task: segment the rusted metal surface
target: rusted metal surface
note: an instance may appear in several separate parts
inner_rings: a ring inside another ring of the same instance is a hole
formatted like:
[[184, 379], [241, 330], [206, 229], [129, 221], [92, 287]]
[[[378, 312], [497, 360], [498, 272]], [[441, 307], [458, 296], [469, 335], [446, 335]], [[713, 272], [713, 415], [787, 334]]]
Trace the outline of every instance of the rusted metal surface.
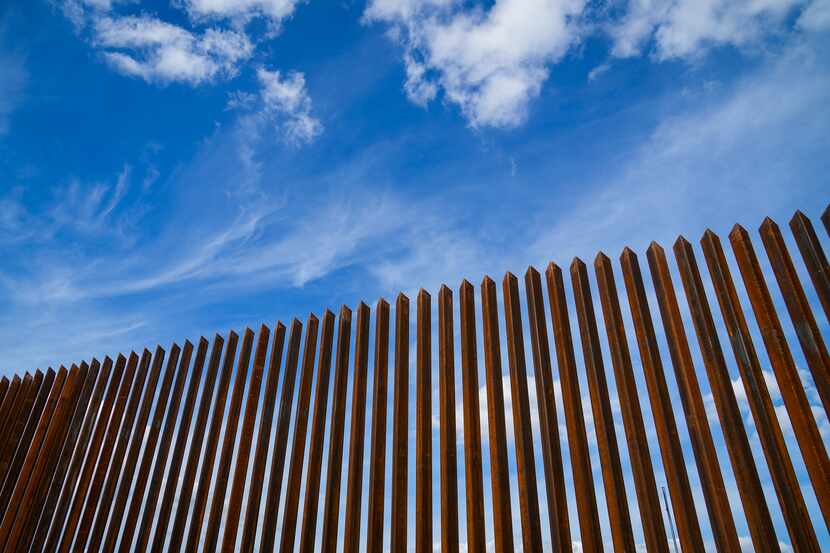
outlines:
[[[230, 403], [225, 419], [224, 437], [214, 483], [210, 513], [207, 523], [205, 536], [201, 547], [202, 551], [216, 551], [221, 527], [236, 438], [249, 369], [255, 333], [247, 327], [243, 335], [242, 347], [238, 361]], [[251, 385], [256, 387], [258, 396], [261, 380], [261, 368], [264, 364], [265, 350], [270, 332], [263, 324], [259, 332], [258, 353], [261, 361], [258, 380], [255, 375]], [[243, 437], [241, 447], [250, 451], [250, 434], [247, 439]], [[240, 452], [242, 456], [248, 456], [241, 448]], [[231, 521], [235, 532], [237, 526]], [[256, 410], [256, 403], [251, 407]], [[232, 497], [231, 503], [236, 503]], [[243, 445], [246, 441], [248, 446]]]
[[344, 305], [339, 312], [334, 384], [329, 432], [329, 452], [327, 468], [327, 476], [320, 553], [336, 553], [338, 541], [339, 509], [343, 455], [344, 423], [346, 415], [346, 397], [348, 377], [352, 312]]
[[[89, 494], [76, 538], [75, 549], [98, 550], [102, 542], [107, 520], [114, 501], [120, 475], [125, 467], [124, 461], [128, 448], [132, 449], [129, 440], [134, 427], [144, 388], [150, 371], [151, 353], [145, 349], [142, 355], [137, 374], [117, 437], [117, 443], [110, 459], [103, 456], [110, 452], [107, 448], [99, 461], [99, 467], [102, 471], [101, 486], [97, 486], [94, 491], [99, 491], [98, 495]], [[159, 350], [153, 360], [153, 372], [159, 374], [161, 367], [161, 357]], [[106, 481], [102, 478], [106, 473]], [[142, 431], [145, 425], [140, 425]], [[125, 478], [131, 475], [130, 471]], [[110, 470], [106, 472], [109, 464]]]
[[289, 338], [289, 345], [286, 357], [286, 366], [276, 427], [268, 489], [264, 517], [260, 551], [271, 553], [275, 549], [277, 519], [280, 502], [283, 478], [284, 466], [295, 386], [300, 346], [302, 337], [302, 324], [295, 318], [292, 322]]
[[812, 222], [801, 211], [797, 211], [789, 223], [790, 227], [816, 292], [825, 314], [826, 319], [830, 324], [830, 265], [813, 226]]
[[395, 317], [395, 352], [394, 365], [395, 375], [393, 389], [394, 394], [393, 405], [393, 433], [392, 437], [391, 510], [390, 545], [391, 551], [407, 551], [408, 457], [408, 442], [409, 350], [409, 299], [401, 292], [396, 300]]
[[465, 475], [466, 486], [467, 536], [468, 551], [472, 553], [484, 553], [486, 549], [484, 510], [484, 484], [483, 479], [480, 410], [474, 286], [465, 279], [459, 289], [460, 314], [461, 366], [463, 406]]
[[[131, 551], [133, 540], [139, 521], [139, 516], [149, 481], [151, 477], [150, 472], [163, 424], [167, 404], [171, 401], [171, 391], [176, 373], [182, 371], [181, 365], [188, 365], [192, 351], [192, 344], [186, 340], [180, 363], [179, 356], [181, 352], [178, 346], [174, 344], [171, 350], [149, 428], [145, 439], [141, 460], [132, 490], [128, 498], [130, 502], [122, 528], [119, 519], [112, 518], [104, 547], [104, 551], [115, 551], [119, 531], [123, 530], [120, 539], [120, 551]], [[181, 386], [172, 391], [174, 396], [172, 400], [176, 404], [181, 393]], [[164, 458], [166, 461], [166, 450], [169, 444], [169, 437], [163, 437], [165, 444]], [[157, 488], [150, 496], [155, 503], [157, 493]], [[145, 394], [150, 394], [149, 388]], [[179, 370], [175, 371], [178, 363]], [[145, 402], [149, 396], [145, 395]]]
[[20, 391], [12, 407], [12, 413], [17, 413], [14, 423], [10, 425], [6, 446], [0, 466], [3, 484], [0, 494], [0, 518], [8, 506], [11, 495], [30, 447], [42, 413], [51, 390], [52, 384], [55, 378], [55, 373], [52, 369], [48, 369], [45, 375], [39, 370], [33, 375], [24, 375]]
[[681, 546], [684, 551], [700, 553], [705, 551], [684, 459], [664, 372], [654, 327], [642, 278], [637, 257], [632, 250], [626, 248], [621, 257], [621, 263], [638, 346], [646, 382], [664, 467], [671, 467], [666, 474]]
[[112, 365], [111, 359], [106, 357], [103, 366], [94, 358], [87, 371], [86, 381], [73, 414], [68, 433], [60, 450], [60, 456], [49, 480], [49, 486], [39, 514], [30, 519], [30, 523], [24, 530], [24, 536], [28, 536], [25, 547], [36, 551], [40, 551], [60, 494], [66, 477], [71, 486], [71, 474], [67, 476], [75, 452], [85, 450], [92, 429], [93, 415], [97, 412], [103, 397], [109, 378]]
[[[778, 497], [791, 540], [799, 551], [818, 551], [818, 544], [783, 436], [755, 349], [719, 238], [710, 231], [706, 231], [701, 242], [712, 281], [730, 339], [747, 398], [755, 423], [755, 427], [762, 445], [767, 463]], [[733, 246], [740, 265], [744, 265], [748, 262], [745, 249]], [[730, 237], [741, 241], [742, 229], [736, 227]]]
[[389, 314], [390, 306], [384, 299], [380, 299], [375, 307], [376, 319], [375, 346], [373, 372], [372, 421], [370, 457], [371, 461], [369, 475], [366, 547], [368, 553], [383, 553], [385, 463], [386, 458], [387, 408], [388, 385]]
[[[7, 387], [2, 403], [0, 403], [0, 421], [3, 425], [3, 428], [8, 429], [11, 419], [11, 407], [15, 400], [22, 383], [21, 378], [15, 374], [9, 382], [4, 376], [4, 381], [6, 381]], [[4, 432], [3, 437], [0, 441], [0, 446], [4, 445], [4, 440], [8, 437]]]
[[[769, 260], [816, 388], [826, 413], [830, 413], [830, 356], [800, 281], [778, 225], [768, 217], [761, 226], [760, 232]], [[787, 372], [796, 371], [791, 382], [798, 397], [798, 408], [803, 411], [806, 399], [791, 356], [772, 301], [750, 242], [741, 236], [742, 251], [746, 252], [746, 259], [749, 263], [741, 264], [743, 274], [744, 267], [751, 276], [750, 281], [756, 284], [752, 285], [753, 310], [757, 303], [756, 318], [765, 330], [764, 335], [767, 350]], [[830, 480], [830, 474], [823, 479]]]
[[[18, 518], [26, 517], [31, 506], [30, 497], [27, 493], [35, 486], [42, 475], [44, 459], [49, 457], [50, 441], [55, 439], [59, 428], [64, 423], [63, 419], [68, 417], [68, 408], [77, 388], [80, 369], [74, 364], [69, 371], [63, 366], [57, 372], [42, 414], [40, 418], [30, 446], [16, 481], [9, 501], [3, 514], [0, 526], [0, 551], [14, 551], [16, 544], [13, 528]], [[63, 389], [67, 384], [69, 388], [65, 394]], [[10, 540], [12, 547], [7, 549]]]
[[519, 499], [523, 547], [524, 551], [542, 551], [541, 523], [540, 519], [529, 395], [527, 381], [527, 373], [517, 277], [511, 273], [506, 273], [502, 283], [508, 353], [508, 362], [510, 376], [514, 430], [514, 439], [518, 477]]
[[248, 502], [244, 522], [243, 532], [239, 550], [246, 553], [252, 553], [254, 549], [267, 461], [275, 409], [282, 356], [285, 340], [286, 327], [279, 321], [275, 328], [271, 351], [261, 417], [257, 440], [257, 448], [255, 454], [250, 483]]
[[[71, 457], [63, 478], [54, 478], [51, 485], [43, 510], [32, 538], [31, 551], [43, 551], [51, 523], [61, 525], [65, 519], [72, 491], [76, 484], [86, 454], [92, 447], [93, 432], [99, 412], [101, 417], [108, 416], [112, 403], [109, 398], [114, 398], [123, 368], [124, 362], [117, 364], [114, 372], [112, 359], [108, 355], [100, 369], [98, 379], [87, 409], [80, 414], [84, 417], [76, 445], [72, 448], [64, 447], [63, 455], [67, 450]], [[93, 360], [91, 367], [95, 367], [97, 360]], [[124, 360], [123, 355], [118, 358]]]
[[571, 275], [585, 367], [601, 465], [607, 506], [614, 550], [620, 553], [632, 553], [635, 549], [635, 545], [620, 457], [605, 370], [602, 355], [587, 267], [581, 259], [575, 259], [571, 266]]
[[741, 549], [714, 442], [709, 426], [707, 414], [691, 353], [664, 251], [659, 245], [653, 242], [647, 252], [648, 260], [663, 324], [689, 433], [715, 544], [720, 553], [739, 553]]
[[[267, 326], [262, 325], [259, 331], [253, 364], [253, 368], [250, 378], [244, 416], [237, 450], [233, 481], [228, 504], [228, 510], [222, 542], [222, 552], [235, 552], [249, 462], [253, 443], [254, 430], [260, 398], [270, 332]], [[245, 371], [238, 370], [237, 379], [241, 379]], [[220, 497], [214, 494], [214, 506]], [[209, 550], [215, 550], [215, 545], [209, 544]], [[226, 440], [228, 435], [226, 429]]]
[[303, 517], [300, 530], [300, 553], [312, 553], [314, 549], [316, 534], [324, 441], [326, 416], [328, 400], [328, 393], [331, 377], [332, 351], [335, 317], [331, 311], [326, 310], [323, 317], [321, 338], [318, 359], [317, 379], [314, 396], [314, 404], [306, 476], [306, 487], [304, 500]]
[[[140, 523], [138, 521], [138, 510], [142, 502], [132, 502], [128, 519], [132, 521], [133, 528], [125, 526], [123, 535], [127, 536], [128, 531], [136, 533], [136, 540], [135, 551], [147, 551], [150, 537], [151, 528], [156, 509], [167, 462], [185, 383], [190, 365], [193, 347], [189, 339], [185, 344], [179, 364], [167, 414], [165, 419], [163, 431], [156, 455], [152, 474], [145, 494], [147, 498]], [[208, 344], [203, 337], [199, 343], [195, 366], [200, 372], [203, 365]], [[121, 550], [129, 550], [132, 541], [122, 537]], [[182, 416], [189, 418], [192, 413], [192, 407]], [[165, 516], [169, 518], [169, 509], [165, 509]], [[176, 461], [178, 466], [181, 462], [181, 456]], [[179, 481], [176, 475], [174, 482]]]
[[[761, 331], [762, 338], [799, 445], [826, 523], [830, 522], [830, 462], [794, 361], [792, 357], [772, 300], [748, 234], [742, 227], [736, 227], [730, 238], [755, 316]], [[786, 253], [777, 226], [768, 218], [761, 228], [762, 237], [770, 252], [770, 259], [777, 276], [784, 271], [782, 256]], [[830, 385], [829, 367], [824, 362], [826, 358], [826, 349], [807, 336], [802, 336], [817, 355], [807, 357], [809, 367], [818, 378], [814, 378], [817, 388], [819, 380], [823, 379], [825, 385]], [[795, 323], [805, 333], [810, 324], [803, 320]], [[788, 306], [796, 301], [785, 294]], [[813, 337], [822, 340], [816, 328]], [[745, 322], [740, 331], [746, 331]], [[750, 362], [754, 357], [750, 352]]]
[[[198, 466], [206, 434], [204, 430], [207, 424], [222, 355], [224, 339], [217, 333], [214, 338], [198, 411], [193, 424], [194, 431], [179, 495], [177, 510], [173, 518], [172, 536], [178, 536], [175, 544], [180, 545], [184, 538], [184, 531], [191, 502], [192, 495], [196, 480]], [[173, 459], [179, 459], [179, 463], [171, 464], [171, 470], [161, 507], [158, 526], [154, 535], [152, 553], [160, 553], [165, 550], [165, 544], [169, 522], [166, 518], [162, 521], [162, 515], [167, 509], [171, 514], [178, 478], [172, 478], [172, 475], [178, 474], [180, 460], [182, 459], [187, 441], [189, 428], [183, 419], [177, 438]], [[226, 352], [228, 356], [232, 345], [235, 352], [237, 334], [231, 331]], [[196, 366], [188, 394], [189, 398], [195, 396], [198, 386], [198, 381], [194, 385]]]
[[370, 308], [363, 302], [357, 307], [357, 314], [352, 392], [351, 435], [349, 439], [349, 453], [347, 487], [345, 510], [343, 553], [357, 553], [360, 545], [360, 532], [353, 530], [361, 527], [361, 505], [363, 481], [366, 414], [366, 403], [368, 363]]
[[[5, 400], [6, 394], [9, 390], [10, 382], [7, 377], [3, 376], [0, 380], [0, 405], [2, 405]], [[6, 412], [4, 408], [0, 407], [0, 424], [5, 424], [6, 420], [5, 421]]]
[[830, 204], [825, 209], [821, 216], [822, 221], [829, 236], [830, 234]]
[[[102, 550], [108, 553], [114, 551], [130, 494], [143, 443], [146, 439], [147, 451], [151, 454], [154, 449], [159, 430], [155, 423], [148, 429], [148, 423], [164, 361], [165, 352], [159, 345], [155, 352], [150, 372], [144, 390], [140, 408], [134, 423], [128, 451], [123, 464], [114, 465], [122, 468], [121, 476], [111, 513], [107, 527], [107, 509], [109, 501], [101, 503], [95, 525], [87, 549], [93, 552]], [[165, 402], [171, 385], [173, 374], [180, 350], [178, 346], [174, 344], [168, 361], [160, 394]], [[146, 477], [136, 481], [136, 487], [143, 487], [146, 483]], [[110, 474], [114, 474], [111, 467]]]
[[[213, 411], [208, 432], [206, 436], [200, 474], [191, 517], [186, 542], [181, 542], [184, 547], [183, 551], [190, 553], [195, 553], [200, 550], [199, 547], [215, 461], [232, 373], [238, 341], [238, 334], [231, 330], [226, 343], [224, 357], [213, 407]], [[184, 519], [187, 515], [189, 505], [180, 499], [179, 507], [180, 511], [175, 523], [173, 535], [177, 541], [183, 540]], [[204, 425], [196, 427], [204, 430]]]
[[44, 442], [20, 502], [19, 508], [8, 536], [4, 551], [9, 553], [28, 550], [33, 536], [34, 528], [41, 514], [53, 478], [61, 478], [61, 451], [65, 443], [69, 442], [71, 448], [80, 429], [82, 416], [76, 416], [78, 412], [86, 409], [94, 387], [99, 367], [97, 362], [92, 372], [87, 363], [83, 362], [78, 366], [74, 366], [70, 372], [50, 421]]
[[302, 473], [308, 425], [308, 418], [312, 384], [314, 373], [314, 366], [319, 320], [312, 314], [308, 319], [303, 349], [303, 358], [295, 419], [293, 440], [285, 498], [285, 505], [282, 521], [282, 531], [280, 545], [280, 553], [289, 553], [294, 550]]
[[604, 320], [622, 415], [631, 466], [646, 545], [649, 551], [668, 553], [668, 544], [661, 511], [648, 444], [648, 438], [645, 429], [627, 342], [627, 334], [625, 329], [610, 260], [603, 252], [597, 256], [594, 264]]
[[730, 376], [727, 367], [692, 246], [682, 235], [675, 243], [673, 247], [678, 267], [707, 374], [713, 398], [717, 411], [751, 537], [757, 551], [780, 551], [769, 511], [764, 495]]
[[485, 277], [481, 285], [483, 330], [483, 342], [485, 355], [486, 388], [488, 409], [489, 446], [491, 457], [491, 476], [495, 549], [497, 553], [513, 551], [514, 547], [506, 436], [506, 430], [499, 329], [496, 284], [490, 277]]
[[[128, 362], [121, 354], [116, 362], [116, 373], [126, 368], [117, 390], [111, 387], [101, 416], [96, 423], [96, 427], [74, 495], [70, 489], [64, 489], [60, 503], [66, 502], [68, 514], [65, 525], [62, 530], [62, 522], [57, 515], [50, 527], [45, 548], [48, 552], [56, 551], [59, 547], [62, 552], [70, 551], [83, 511], [88, 503], [92, 502], [96, 505], [107, 469], [110, 455], [115, 443], [123, 414], [138, 365], [138, 357], [133, 351]], [[109, 414], [105, 416], [107, 405], [111, 405]]]
[[459, 518], [457, 468], [455, 372], [452, 291], [444, 284], [439, 291], [438, 302], [438, 326], [439, 416], [441, 534], [441, 553], [459, 553]]
[[[166, 364], [163, 349], [59, 369], [0, 377], [0, 552], [141, 551], [274, 551], [279, 530], [281, 552], [336, 552], [341, 534], [345, 553], [406, 551], [411, 533], [417, 553], [435, 550], [454, 553], [461, 549], [457, 449], [463, 447], [467, 552], [514, 551], [513, 526], [520, 526], [523, 551], [572, 550], [569, 512], [576, 510], [582, 551], [669, 551], [649, 448], [658, 446], [670, 495], [665, 515], [676, 520], [682, 551], [701, 553], [704, 543], [658, 341], [662, 322], [716, 551], [738, 553], [741, 549], [732, 512], [743, 510], [755, 551], [780, 551], [769, 508], [717, 333], [727, 331], [758, 437], [794, 551], [818, 552], [818, 511], [830, 522], [830, 466], [816, 418], [830, 396], [830, 363], [825, 341], [780, 228], [767, 218], [759, 231], [773, 271], [765, 275], [747, 232], [736, 226], [730, 239], [751, 307], [742, 305], [718, 238], [708, 231], [701, 241], [723, 320], [713, 318], [692, 246], [680, 237], [673, 251], [741, 500], [730, 504], [718, 456], [720, 434], [710, 431], [704, 398], [665, 253], [653, 242], [647, 252], [652, 286], [643, 279], [637, 257], [628, 247], [619, 256], [632, 326], [626, 329], [611, 261], [601, 253], [594, 264], [617, 393], [609, 388], [587, 267], [576, 258], [571, 266], [573, 304], [568, 303], [561, 269], [552, 262], [545, 272], [559, 382], [554, 377], [540, 273], [531, 266], [525, 274], [525, 307], [517, 278], [507, 272], [500, 295], [488, 276], [481, 284], [481, 321], [477, 320], [474, 287], [465, 279], [458, 290], [459, 344], [455, 345], [453, 293], [443, 285], [438, 294], [437, 330], [432, 327], [431, 294], [421, 289], [417, 299], [416, 329], [410, 343], [409, 300], [401, 293], [396, 302], [391, 460], [386, 454], [390, 307], [381, 299], [376, 306], [370, 444], [366, 444], [370, 308], [361, 302], [357, 307], [353, 362], [350, 368], [352, 312], [344, 305], [338, 317], [325, 310], [318, 349], [318, 319], [310, 315], [300, 359], [303, 325], [293, 319], [282, 370], [286, 328], [278, 323], [269, 349], [270, 330], [246, 331], [237, 357], [238, 335], [216, 338], [199, 342], [192, 369], [193, 344], [173, 348]], [[789, 224], [820, 303], [830, 316], [830, 269], [811, 222], [798, 211]], [[801, 454], [790, 458], [765, 374], [751, 338], [751, 317], [757, 324]], [[609, 516], [611, 544], [603, 544], [583, 404], [589, 395]], [[767, 283], [775, 278], [810, 373], [799, 372]], [[581, 393], [569, 318], [570, 308], [576, 312], [589, 393]], [[525, 351], [523, 309], [527, 308], [536, 402], [532, 401]], [[489, 470], [483, 470], [480, 401], [486, 394]], [[628, 502], [636, 499], [645, 544], [635, 542]], [[616, 437], [616, 422], [624, 426], [631, 467], [623, 465]], [[479, 382], [477, 323], [483, 325], [484, 387]], [[440, 482], [433, 478], [432, 435], [438, 434]], [[649, 402], [640, 403], [635, 375], [641, 365]], [[561, 400], [568, 448], [561, 450], [557, 409]], [[461, 402], [456, 402], [456, 351], [460, 352]], [[506, 428], [505, 393], [511, 394], [511, 428]], [[655, 296], [661, 319], [655, 322], [648, 301]], [[638, 363], [632, 361], [628, 340], [637, 340]], [[567, 454], [574, 477], [566, 480], [562, 464]], [[815, 383], [818, 401], [804, 388], [804, 378]], [[499, 301], [504, 309], [505, 336], [499, 328]], [[645, 431], [646, 412], [654, 422], [654, 434]], [[410, 447], [413, 453], [414, 481], [408, 477]], [[539, 478], [543, 478], [547, 501], [539, 497]], [[363, 498], [363, 477], [368, 469], [368, 496]], [[432, 512], [436, 492], [440, 499], [440, 515]], [[416, 372], [410, 385], [410, 346]], [[487, 536], [485, 520], [492, 515], [492, 534]], [[635, 496], [624, 485], [632, 477]], [[615, 403], [623, 417], [614, 421]], [[393, 467], [387, 483], [386, 461]]]
[[525, 286], [527, 298], [529, 326], [530, 331], [539, 418], [540, 438], [544, 464], [551, 546], [564, 552], [572, 549], [566, 490], [565, 484], [554, 386], [542, 288], [541, 276], [535, 268], [529, 267], [525, 274]]
[[416, 429], [415, 474], [416, 486], [415, 509], [416, 514], [415, 529], [416, 553], [432, 553], [432, 416], [432, 396], [431, 373], [432, 369], [431, 340], [431, 295], [421, 288], [417, 297], [416, 344]]

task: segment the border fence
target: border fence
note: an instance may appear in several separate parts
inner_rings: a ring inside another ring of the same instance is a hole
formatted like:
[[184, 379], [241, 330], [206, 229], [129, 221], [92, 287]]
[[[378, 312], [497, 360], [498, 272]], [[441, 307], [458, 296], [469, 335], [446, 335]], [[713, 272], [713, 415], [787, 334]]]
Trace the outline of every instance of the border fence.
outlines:
[[[551, 262], [542, 274], [530, 266], [523, 285], [509, 272], [500, 284], [485, 276], [478, 289], [465, 279], [456, 291], [444, 286], [437, 293], [437, 333], [432, 326], [434, 299], [423, 289], [414, 301], [414, 329], [407, 296], [399, 294], [393, 308], [381, 298], [372, 310], [365, 304], [269, 327], [161, 348], [4, 377], [0, 386], [0, 552], [138, 551], [355, 552], [409, 551], [457, 553], [462, 542], [468, 552], [499, 551], [571, 551], [575, 539], [584, 551], [634, 552], [637, 546], [628, 496], [635, 496], [646, 551], [697, 553], [705, 551], [701, 520], [707, 520], [717, 552], [742, 552], [734, 514], [742, 511], [755, 552], [781, 550], [729, 368], [736, 365], [789, 540], [796, 553], [821, 551], [815, 525], [830, 526], [830, 462], [816, 418], [830, 414], [830, 355], [795, 265], [778, 224], [767, 218], [758, 230], [773, 275], [765, 275], [748, 231], [736, 225], [727, 238], [744, 287], [739, 293], [721, 239], [709, 230], [699, 240], [710, 282], [707, 288], [693, 246], [681, 236], [673, 245], [674, 271], [663, 248], [653, 242], [644, 255], [652, 286], [646, 289], [638, 256], [627, 247], [618, 259], [623, 281], [615, 281], [613, 261], [600, 252], [593, 265], [600, 306], [595, 306], [587, 264], [575, 258], [567, 270]], [[824, 315], [830, 323], [830, 267], [811, 221], [799, 211], [788, 224]], [[754, 317], [809, 480], [798, 479], [750, 325]], [[798, 344], [789, 343], [767, 280], [775, 279]], [[659, 449], [669, 499], [662, 505], [650, 451]], [[723, 433], [713, 434], [700, 382], [706, 379]], [[602, 487], [612, 544], [603, 544], [597, 490]], [[683, 409], [674, 410], [666, 374], [670, 364]], [[811, 518], [803, 491], [811, 488], [824, 521]], [[623, 307], [627, 302], [639, 359], [631, 354]], [[683, 449], [675, 413], [683, 414], [692, 452]], [[741, 505], [727, 494], [723, 469], [733, 473]], [[687, 469], [694, 463], [705, 510], [697, 502]], [[437, 426], [439, 479], [433, 479], [433, 431]], [[601, 478], [594, 479], [590, 446], [598, 449]], [[811, 403], [802, 380], [810, 378], [819, 398]], [[509, 374], [510, 430], [502, 380]], [[591, 446], [584, 409], [589, 408], [596, 438]], [[637, 374], [646, 382], [647, 402], [639, 397]], [[791, 348], [799, 347], [806, 367], [796, 365]], [[830, 234], [830, 207], [821, 219]], [[651, 409], [652, 429], [643, 421], [646, 408]], [[616, 441], [621, 418], [625, 441]], [[623, 471], [622, 447], [630, 461]], [[508, 457], [516, 459], [512, 478]], [[415, 423], [408, 421], [413, 400]]]

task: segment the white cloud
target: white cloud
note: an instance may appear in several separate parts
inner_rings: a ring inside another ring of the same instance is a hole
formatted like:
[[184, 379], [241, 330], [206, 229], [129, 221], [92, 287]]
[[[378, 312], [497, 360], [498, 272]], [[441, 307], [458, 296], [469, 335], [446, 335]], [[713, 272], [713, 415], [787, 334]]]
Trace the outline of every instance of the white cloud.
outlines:
[[819, 32], [830, 30], [830, 0], [815, 0], [803, 10], [797, 22], [798, 26], [806, 31]]
[[610, 33], [614, 43], [612, 54], [619, 57], [637, 56], [653, 38], [656, 57], [661, 60], [673, 58], [689, 58], [699, 56], [712, 46], [726, 45], [741, 46], [749, 44], [770, 33], [781, 32], [786, 18], [794, 8], [804, 4], [805, 0], [756, 0], [745, 2], [736, 2], [732, 0], [630, 0], [626, 14], [619, 21], [610, 23]]
[[273, 25], [278, 25], [286, 18], [292, 15], [296, 7], [302, 0], [185, 0], [184, 6], [192, 19], [230, 19], [239, 24], [244, 24], [256, 17], [264, 17]]
[[312, 103], [307, 91], [304, 75], [295, 71], [284, 76], [278, 71], [271, 71], [260, 67], [257, 71], [257, 77], [261, 87], [260, 96], [264, 110], [271, 118], [284, 118], [283, 125], [286, 137], [290, 142], [299, 143], [307, 143], [317, 137], [322, 131], [322, 125], [319, 120], [311, 116]]
[[538, 95], [549, 74], [548, 66], [561, 59], [579, 37], [578, 27], [574, 20], [586, 6], [583, 0], [499, 0], [487, 10], [463, 7], [457, 2], [446, 0], [371, 0], [365, 12], [365, 20], [388, 23], [395, 31], [391, 34], [398, 39], [405, 50], [404, 58], [407, 77], [404, 88], [409, 98], [417, 104], [424, 105], [435, 98], [441, 89], [446, 100], [458, 106], [473, 127], [514, 127], [526, 120], [529, 102]]
[[177, 81], [195, 85], [221, 77], [226, 78], [235, 76], [240, 62], [249, 59], [253, 52], [253, 45], [245, 34], [230, 30], [209, 29], [200, 34], [195, 34], [181, 27], [148, 16], [104, 17], [95, 18], [93, 44], [104, 50], [104, 57], [117, 71], [152, 82], [168, 83]]

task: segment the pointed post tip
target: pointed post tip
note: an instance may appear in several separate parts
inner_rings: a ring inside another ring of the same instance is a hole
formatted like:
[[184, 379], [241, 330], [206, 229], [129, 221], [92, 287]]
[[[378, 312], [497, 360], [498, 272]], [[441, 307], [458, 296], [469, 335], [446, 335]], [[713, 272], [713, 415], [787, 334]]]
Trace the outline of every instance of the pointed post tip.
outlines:
[[625, 262], [636, 263], [638, 259], [636, 254], [630, 247], [626, 246], [623, 250], [620, 256], [620, 261]]
[[780, 231], [778, 224], [771, 218], [768, 215], [763, 221], [759, 228], [759, 231], [769, 233], [769, 232], [776, 233]]
[[575, 270], [580, 270], [585, 269], [586, 265], [582, 259], [578, 257], [574, 257], [572, 261], [571, 260], [570, 268], [572, 271]]
[[730, 241], [731, 240], [748, 238], [749, 235], [747, 230], [743, 226], [738, 223], [736, 223], [732, 228], [729, 234]]
[[660, 244], [655, 241], [651, 241], [646, 252], [655, 254], [664, 255], [664, 250]]

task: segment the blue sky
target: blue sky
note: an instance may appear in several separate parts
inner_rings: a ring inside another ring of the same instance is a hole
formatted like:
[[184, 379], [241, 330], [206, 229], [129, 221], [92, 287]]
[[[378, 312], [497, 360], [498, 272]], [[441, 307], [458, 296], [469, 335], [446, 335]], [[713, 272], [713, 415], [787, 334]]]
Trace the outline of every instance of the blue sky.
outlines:
[[[668, 247], [681, 232], [695, 242], [707, 226], [724, 235], [737, 220], [754, 231], [767, 214], [783, 225], [798, 207], [815, 220], [826, 205], [830, 144], [830, 4], [827, 0], [607, 0], [340, 0], [180, 0], [153, 2], [106, 0], [10, 1], [0, 5], [0, 256], [0, 344], [5, 374], [250, 325], [397, 294], [459, 283], [555, 260], [564, 266], [576, 255], [588, 260], [601, 248], [615, 259], [625, 244], [642, 253], [653, 238]], [[830, 549], [830, 537], [808, 492], [819, 538]], [[790, 431], [787, 439], [805, 482], [806, 475]], [[825, 441], [830, 440], [827, 418], [818, 414]], [[778, 536], [788, 541], [777, 506]]]

